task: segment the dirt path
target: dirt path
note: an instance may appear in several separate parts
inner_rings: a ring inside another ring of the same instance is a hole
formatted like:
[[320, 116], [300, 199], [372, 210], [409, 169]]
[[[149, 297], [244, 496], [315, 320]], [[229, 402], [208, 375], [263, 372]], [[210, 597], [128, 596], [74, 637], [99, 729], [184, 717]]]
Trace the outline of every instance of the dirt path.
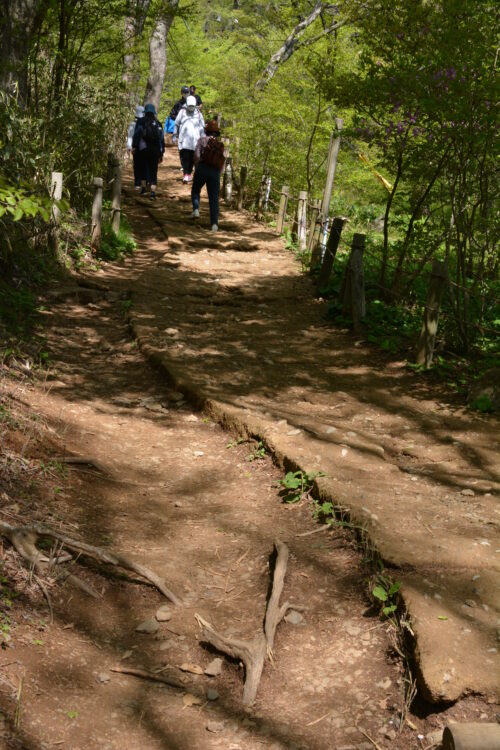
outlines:
[[[305, 407], [312, 421], [321, 412], [318, 401], [301, 401], [322, 368], [310, 375], [299, 358], [311, 352], [306, 315], [318, 315], [317, 306], [304, 291], [309, 289], [279, 245], [267, 246], [265, 264], [287, 277], [278, 318], [281, 334], [273, 333], [274, 295], [262, 302], [257, 262], [228, 252], [224, 233], [216, 241], [218, 250], [204, 253], [205, 229], [188, 230], [183, 191], [169, 166], [171, 193], [181, 196], [170, 216], [178, 238], [200, 241], [196, 253], [175, 251], [158, 237], [158, 228], [142, 203], [130, 208], [142, 249], [123, 266], [109, 265], [91, 280], [109, 292], [79, 287], [55, 290], [45, 319], [51, 374], [45, 385], [7, 373], [1, 380], [0, 517], [14, 523], [35, 517], [86, 541], [124, 552], [160, 573], [183, 602], [153, 634], [137, 633], [136, 626], [152, 618], [164, 599], [154, 589], [100, 574], [92, 565], [81, 574], [103, 597], [96, 602], [68, 585], [53, 589], [54, 623], [50, 624], [46, 603], [28, 573], [21, 574], [18, 557], [7, 544], [3, 550], [2, 624], [8, 623], [10, 639], [0, 664], [1, 747], [105, 749], [240, 750], [370, 750], [375, 746], [405, 750], [426, 746], [447, 720], [495, 720], [495, 702], [470, 698], [436, 714], [423, 704], [416, 705], [398, 734], [406, 686], [390, 625], [382, 624], [367, 598], [370, 572], [348, 531], [318, 532], [309, 505], [283, 506], [275, 484], [282, 474], [268, 458], [250, 461], [255, 444], [237, 442], [206, 414], [194, 411], [142, 357], [125, 324], [127, 290], [133, 288], [133, 316], [155, 336], [161, 310], [161, 332], [191, 380], [213, 378], [199, 390], [233, 387], [224, 404], [226, 419], [241, 423], [239, 398], [264, 410], [283, 387], [276, 432], [300, 451]], [[246, 713], [241, 709], [242, 669], [225, 658], [217, 678], [180, 671], [183, 663], [205, 667], [218, 655], [199, 642], [196, 611], [224, 632], [251, 638], [261, 626], [269, 580], [269, 557], [275, 537], [287, 541], [291, 553], [283, 597], [307, 608], [297, 624], [282, 622], [277, 631], [274, 668], [267, 663], [254, 708]], [[152, 670], [187, 681], [183, 691], [110, 671], [117, 664]], [[56, 458], [64, 454], [92, 456], [107, 469], [105, 478], [90, 469], [66, 471]], [[323, 401], [333, 436], [354, 405], [347, 374], [344, 395], [334, 411]], [[290, 316], [299, 300], [303, 322], [291, 336]], [[215, 282], [199, 278], [207, 260]], [[300, 393], [289, 379], [292, 371], [300, 376]], [[19, 594], [9, 609], [5, 601], [11, 589]], [[328, 469], [319, 450], [314, 467]], [[186, 692], [200, 699], [200, 704], [187, 705]], [[316, 341], [333, 333], [320, 329]], [[222, 415], [216, 398], [209, 406]]]
[[179, 389], [202, 402], [219, 418], [242, 432], [260, 436], [279, 459], [309, 471], [323, 470], [328, 475], [318, 483], [323, 494], [349, 510], [355, 522], [364, 526], [384, 559], [397, 566], [416, 635], [421, 689], [430, 701], [453, 700], [469, 692], [498, 693], [498, 619], [500, 611], [500, 582], [498, 421], [465, 411], [444, 391], [432, 390], [399, 362], [389, 360], [324, 322], [325, 305], [314, 298], [312, 286], [277, 237], [243, 213], [225, 212], [217, 235], [207, 232], [206, 200], [199, 223], [190, 219], [189, 189], [180, 183], [175, 154], [170, 153], [162, 178], [168, 198], [151, 211], [139, 201], [130, 207], [133, 224], [145, 250], [146, 269], [134, 285], [132, 324], [141, 347], [170, 373]]
[[[123, 551], [161, 574], [183, 602], [155, 634], [138, 634], [136, 626], [152, 617], [164, 600], [153, 589], [102, 577], [89, 569], [83, 576], [103, 596], [97, 603], [68, 586], [54, 592], [55, 623], [50, 625], [44, 601], [28, 581], [16, 582], [23, 595], [11, 614], [11, 641], [2, 661], [0, 693], [5, 720], [6, 747], [47, 748], [173, 748], [181, 750], [220, 748], [237, 750], [350, 747], [368, 748], [365, 731], [386, 747], [404, 699], [403, 675], [398, 660], [391, 657], [391, 630], [371, 611], [365, 594], [367, 572], [350, 536], [342, 531], [301, 536], [315, 527], [308, 508], [282, 505], [275, 485], [281, 474], [267, 458], [249, 462], [253, 444], [236, 445], [213, 421], [191, 410], [145, 362], [131, 342], [120, 309], [123, 302], [100, 300], [84, 306], [77, 302], [62, 303], [46, 316], [52, 375], [44, 387], [2, 379], [2, 404], [18, 421], [18, 429], [4, 434], [4, 453], [13, 468], [21, 444], [32, 486], [23, 486], [21, 474], [3, 474], [3, 512], [8, 518], [34, 516], [92, 543]], [[254, 711], [246, 713], [241, 710], [242, 671], [225, 659], [219, 678], [185, 673], [186, 691], [177, 691], [110, 671], [116, 665], [141, 667], [182, 679], [182, 663], [207, 666], [216, 655], [199, 643], [195, 611], [226, 632], [251, 637], [260, 628], [269, 578], [268, 559], [276, 536], [289, 543], [291, 554], [285, 587], [286, 598], [308, 607], [298, 624], [281, 623], [275, 645], [276, 668], [266, 667]], [[110, 475], [103, 479], [89, 468], [71, 471], [67, 479], [55, 457], [62, 454], [95, 457]], [[20, 721], [21, 742], [12, 725], [21, 675], [23, 679]], [[415, 735], [408, 726], [390, 746], [406, 749]], [[4, 551], [4, 572], [14, 576], [15, 552]], [[442, 723], [444, 716], [431, 722], [413, 718], [423, 731]], [[185, 706], [184, 692], [202, 697], [199, 705]], [[217, 690], [217, 700], [206, 701], [207, 689]], [[472, 702], [466, 710], [475, 717], [478, 704]], [[27, 417], [35, 411], [35, 424]]]

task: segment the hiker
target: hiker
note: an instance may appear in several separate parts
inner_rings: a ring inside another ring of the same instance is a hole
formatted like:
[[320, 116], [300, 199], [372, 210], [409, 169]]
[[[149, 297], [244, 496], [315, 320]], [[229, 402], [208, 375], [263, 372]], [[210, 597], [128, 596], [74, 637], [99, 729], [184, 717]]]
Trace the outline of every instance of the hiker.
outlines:
[[205, 126], [205, 134], [199, 140], [196, 146], [194, 160], [196, 166], [191, 193], [193, 209], [191, 216], [196, 219], [199, 215], [200, 194], [202, 187], [206, 184], [209, 202], [211, 231], [218, 232], [220, 176], [225, 162], [223, 143], [219, 139], [220, 135], [219, 126], [217, 120], [210, 120]]
[[190, 95], [195, 97], [196, 99], [197, 106], [200, 111], [203, 107], [203, 103], [201, 98], [196, 92], [196, 86], [192, 84], [189, 88], [189, 93]]
[[185, 107], [186, 103], [186, 100], [189, 95], [190, 91], [189, 87], [185, 85], [181, 87], [181, 97], [173, 106], [167, 119], [172, 119], [175, 123], [175, 120], [181, 109]]
[[188, 96], [186, 100], [186, 107], [180, 110], [175, 121], [175, 127], [173, 139], [177, 139], [181, 162], [183, 170], [183, 183], [191, 182], [193, 169], [195, 148], [199, 138], [203, 135], [205, 122], [202, 115], [198, 110], [196, 106], [196, 99], [192, 96]]
[[140, 189], [141, 179], [139, 161], [136, 154], [133, 150], [133, 137], [138, 120], [143, 118], [144, 114], [144, 107], [141, 105], [137, 105], [135, 111], [135, 120], [129, 124], [127, 138], [127, 152], [132, 155], [133, 161], [134, 183], [134, 187], [138, 192]]
[[156, 111], [153, 104], [149, 103], [144, 108], [145, 112], [144, 117], [137, 121], [133, 139], [133, 153], [137, 155], [139, 165], [141, 181], [141, 195], [146, 194], [146, 184], [150, 184], [150, 198], [156, 201], [156, 193], [158, 164], [163, 159], [164, 147], [163, 127], [156, 117]]

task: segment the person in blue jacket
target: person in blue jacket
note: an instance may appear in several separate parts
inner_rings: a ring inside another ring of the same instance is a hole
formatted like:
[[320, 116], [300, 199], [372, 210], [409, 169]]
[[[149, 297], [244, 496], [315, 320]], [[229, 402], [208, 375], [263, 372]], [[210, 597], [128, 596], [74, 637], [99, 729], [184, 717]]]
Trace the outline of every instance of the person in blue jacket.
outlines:
[[139, 171], [141, 178], [141, 194], [146, 194], [146, 184], [150, 184], [150, 198], [156, 201], [156, 193], [158, 165], [162, 160], [165, 147], [162, 125], [156, 117], [156, 111], [153, 104], [149, 103], [145, 105], [145, 116], [138, 120], [134, 133], [132, 144], [133, 153], [138, 155]]

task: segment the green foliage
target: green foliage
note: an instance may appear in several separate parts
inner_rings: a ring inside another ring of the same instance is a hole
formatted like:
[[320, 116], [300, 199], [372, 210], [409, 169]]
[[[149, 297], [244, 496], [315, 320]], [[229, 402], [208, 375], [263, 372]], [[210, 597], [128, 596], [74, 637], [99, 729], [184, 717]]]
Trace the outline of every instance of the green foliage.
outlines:
[[257, 441], [255, 446], [249, 454], [247, 455], [246, 460], [250, 462], [261, 459], [264, 459], [266, 455], [266, 449], [264, 445], [263, 441]]
[[115, 235], [110, 222], [104, 222], [102, 229], [101, 245], [97, 256], [106, 260], [116, 260], [124, 256], [132, 253], [136, 249], [137, 245], [130, 232], [130, 230], [124, 219], [122, 219], [120, 227], [119, 233]]
[[382, 605], [382, 614], [389, 619], [396, 611], [398, 606], [398, 593], [402, 584], [400, 581], [393, 582], [390, 578], [385, 575], [383, 569], [376, 577], [376, 584], [372, 590], [372, 594]]
[[316, 478], [326, 476], [325, 472], [305, 472], [300, 470], [295, 472], [288, 472], [283, 479], [277, 481], [277, 486], [281, 488], [279, 494], [283, 501], [289, 504], [297, 503], [310, 493]]
[[480, 394], [471, 404], [471, 408], [484, 413], [491, 413], [495, 410], [491, 401], [491, 400], [487, 394]]

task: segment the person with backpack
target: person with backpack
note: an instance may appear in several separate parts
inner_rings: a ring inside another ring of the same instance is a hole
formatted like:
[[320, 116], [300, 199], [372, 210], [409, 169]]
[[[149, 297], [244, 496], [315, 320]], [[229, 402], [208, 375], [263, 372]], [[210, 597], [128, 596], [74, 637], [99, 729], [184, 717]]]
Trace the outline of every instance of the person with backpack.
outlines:
[[190, 95], [195, 97], [196, 101], [196, 104], [199, 110], [201, 111], [203, 107], [203, 103], [201, 98], [196, 92], [196, 86], [192, 84], [189, 88], [189, 93]]
[[156, 117], [156, 111], [153, 104], [149, 103], [144, 108], [145, 112], [144, 117], [137, 121], [133, 139], [133, 153], [138, 155], [139, 167], [141, 174], [141, 195], [146, 193], [146, 184], [150, 184], [150, 198], [156, 201], [157, 172], [159, 163], [163, 159], [164, 145], [163, 127]]
[[225, 164], [224, 145], [219, 139], [220, 135], [219, 126], [217, 120], [211, 120], [205, 126], [205, 134], [199, 139], [195, 149], [194, 160], [196, 166], [191, 193], [193, 209], [191, 216], [197, 219], [200, 215], [199, 210], [201, 189], [206, 184], [209, 202], [211, 228], [213, 232], [218, 232], [220, 176]]
[[181, 97], [173, 106], [168, 116], [165, 121], [165, 125], [164, 129], [165, 137], [169, 135], [172, 137], [171, 140], [173, 145], [175, 142], [174, 134], [175, 126], [175, 120], [181, 109], [185, 107], [187, 97], [189, 94], [190, 90], [188, 86], [181, 86]]
[[180, 110], [175, 121], [174, 137], [177, 139], [181, 162], [183, 169], [183, 182], [187, 183], [192, 180], [192, 176], [194, 160], [194, 154], [197, 143], [204, 131], [204, 120], [202, 115], [196, 107], [196, 99], [192, 96], [188, 96], [186, 100], [186, 108]]
[[127, 153], [132, 154], [133, 160], [134, 184], [136, 190], [140, 190], [141, 182], [140, 167], [137, 153], [133, 153], [133, 137], [138, 120], [144, 118], [144, 107], [141, 105], [137, 105], [135, 111], [135, 119], [129, 126], [127, 136]]

